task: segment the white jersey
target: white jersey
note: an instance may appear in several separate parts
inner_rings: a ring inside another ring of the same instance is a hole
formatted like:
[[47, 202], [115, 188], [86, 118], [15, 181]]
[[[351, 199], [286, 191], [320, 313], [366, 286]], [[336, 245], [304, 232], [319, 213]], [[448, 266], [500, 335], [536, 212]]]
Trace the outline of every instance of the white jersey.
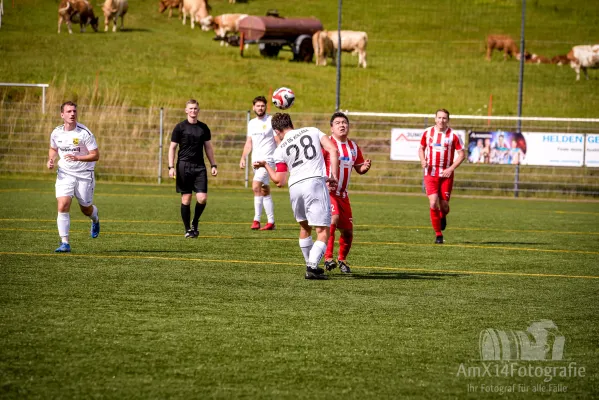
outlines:
[[310, 127], [288, 131], [276, 150], [274, 154], [274, 160], [277, 166], [277, 172], [289, 170], [290, 174], [288, 186], [292, 186], [293, 184], [306, 179], [318, 177], [326, 177], [326, 169], [320, 140], [325, 134], [316, 128]]
[[266, 114], [261, 118], [257, 117], [251, 120], [248, 124], [248, 137], [251, 137], [252, 141], [252, 162], [261, 161], [273, 162], [273, 154], [276, 148], [275, 135], [271, 125], [272, 116]]
[[50, 147], [57, 150], [60, 158], [58, 162], [58, 167], [63, 172], [75, 176], [83, 178], [93, 178], [93, 173], [96, 162], [68, 161], [63, 158], [68, 154], [79, 156], [84, 156], [89, 154], [91, 150], [97, 149], [98, 147], [94, 136], [88, 128], [82, 124], [77, 123], [75, 129], [70, 131], [66, 131], [63, 125], [56, 127], [51, 134], [50, 143]]

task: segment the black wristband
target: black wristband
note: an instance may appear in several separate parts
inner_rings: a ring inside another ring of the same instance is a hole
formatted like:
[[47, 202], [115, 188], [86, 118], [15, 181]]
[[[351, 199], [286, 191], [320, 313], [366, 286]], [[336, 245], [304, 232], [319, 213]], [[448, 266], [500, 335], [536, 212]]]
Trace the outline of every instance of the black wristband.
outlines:
[[174, 169], [174, 167], [173, 166], [169, 166], [168, 169]]
[[218, 165], [215, 164], [211, 165], [211, 168], [217, 168], [217, 166]]

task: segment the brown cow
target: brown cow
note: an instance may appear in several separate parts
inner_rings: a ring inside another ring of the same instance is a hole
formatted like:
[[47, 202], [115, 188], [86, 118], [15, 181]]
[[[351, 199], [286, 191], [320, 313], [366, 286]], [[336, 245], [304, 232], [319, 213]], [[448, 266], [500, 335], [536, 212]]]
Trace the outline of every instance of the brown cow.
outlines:
[[[520, 53], [517, 46], [514, 41], [510, 36], [506, 35], [496, 35], [492, 34], [487, 36], [486, 43], [486, 59], [490, 62], [492, 51], [495, 49], [499, 51], [503, 51], [504, 55], [504, 60], [507, 60], [507, 56], [514, 57], [518, 60], [520, 60]], [[525, 58], [529, 55], [525, 52]]]
[[183, 18], [182, 22], [185, 26], [186, 22], [187, 13], [190, 15], [191, 27], [193, 30], [195, 27], [195, 22], [199, 22], [202, 30], [207, 31], [211, 29], [213, 25], [213, 17], [209, 14], [211, 9], [209, 5], [207, 0], [183, 0], [183, 6], [182, 10], [183, 14]]
[[64, 21], [66, 23], [70, 34], [72, 34], [71, 23], [72, 19], [75, 15], [79, 15], [80, 31], [85, 32], [86, 25], [90, 24], [96, 33], [98, 30], [98, 18], [94, 15], [93, 8], [87, 0], [61, 0], [58, 11], [59, 18], [58, 19], [58, 33], [61, 33], [61, 26]]
[[548, 58], [537, 54], [533, 54], [529, 56], [531, 57], [526, 57], [525, 60], [526, 63], [541, 64], [550, 64], [553, 62]]
[[168, 17], [170, 18], [172, 17], [172, 13], [175, 8], [179, 10], [179, 18], [182, 18], [181, 13], [183, 4], [183, 0], [160, 0], [159, 8], [159, 12], [162, 13], [168, 9], [169, 11]]
[[567, 64], [569, 64], [570, 60], [568, 59], [567, 55], [555, 55], [551, 60], [552, 63], [557, 65], [559, 66]]
[[[336, 56], [336, 52], [338, 48], [338, 42], [339, 36], [338, 31], [319, 31], [313, 35], [313, 45], [316, 56], [316, 65], [326, 65], [326, 59], [329, 55], [335, 62]], [[358, 67], [367, 68], [366, 50], [368, 39], [366, 32], [360, 31], [354, 31], [340, 30], [341, 40], [341, 51], [350, 52], [353, 54], [358, 54]]]
[[105, 0], [103, 7], [102, 7], [105, 19], [105, 32], [109, 31], [107, 30], [111, 20], [113, 23], [113, 27], [112, 31], [116, 33], [117, 27], [117, 23], [119, 16], [121, 19], [121, 24], [120, 29], [122, 30], [124, 26], [124, 16], [128, 10], [128, 0]]

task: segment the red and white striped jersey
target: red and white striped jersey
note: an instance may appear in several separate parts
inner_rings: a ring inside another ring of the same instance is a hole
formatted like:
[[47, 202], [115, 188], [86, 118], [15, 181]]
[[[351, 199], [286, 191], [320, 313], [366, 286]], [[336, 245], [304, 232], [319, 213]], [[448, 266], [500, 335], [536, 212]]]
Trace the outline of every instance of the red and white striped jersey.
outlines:
[[450, 127], [444, 132], [436, 130], [434, 126], [426, 129], [422, 136], [420, 145], [424, 148], [426, 160], [428, 166], [425, 170], [425, 175], [432, 176], [441, 176], [444, 170], [452, 165], [454, 159], [455, 151], [464, 150], [464, 145], [460, 136], [455, 134]]
[[[364, 159], [361, 150], [355, 142], [350, 140], [346, 142], [340, 142], [331, 136], [330, 138], [337, 146], [339, 153], [339, 178], [336, 192], [332, 192], [337, 196], [343, 198], [347, 198], [347, 190], [352, 170], [355, 167], [364, 164]], [[323, 149], [326, 167], [326, 173], [330, 178], [330, 156], [328, 152]]]

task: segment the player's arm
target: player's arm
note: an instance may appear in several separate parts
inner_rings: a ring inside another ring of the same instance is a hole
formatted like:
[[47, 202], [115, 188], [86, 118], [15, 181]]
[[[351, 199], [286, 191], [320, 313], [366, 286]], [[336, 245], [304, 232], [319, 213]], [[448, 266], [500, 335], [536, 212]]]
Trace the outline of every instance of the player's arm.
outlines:
[[337, 185], [339, 174], [339, 155], [337, 147], [328, 136], [324, 135], [320, 137], [321, 146], [329, 153], [330, 161], [330, 178], [326, 181], [328, 181], [331, 187], [333, 187]]
[[357, 158], [356, 163], [354, 166], [354, 170], [361, 175], [367, 173], [371, 167], [371, 160], [369, 159], [364, 159], [360, 148], [358, 146], [357, 153]]
[[418, 153], [422, 168], [427, 168], [427, 164], [425, 154], [425, 147], [421, 145], [419, 148]]
[[52, 169], [54, 168], [56, 158], [57, 158], [58, 153], [57, 149], [50, 147], [49, 150], [47, 166], [47, 168], [51, 170]]
[[72, 154], [68, 154], [64, 156], [65, 160], [71, 161], [90, 162], [98, 161], [100, 157], [99, 149], [95, 148], [97, 149], [91, 150], [90, 149], [89, 154], [88, 154], [84, 156], [77, 156]]
[[169, 147], [168, 156], [168, 165], [169, 169], [168, 173], [170, 178], [174, 178], [176, 174], [175, 163], [175, 154], [178, 144], [177, 142], [172, 142], [172, 140]]
[[240, 169], [244, 169], [246, 166], [246, 158], [252, 150], [252, 139], [249, 135], [244, 146], [243, 152], [241, 157], [239, 167], [240, 165]]
[[217, 176], [218, 171], [217, 170], [216, 162], [214, 156], [214, 150], [211, 141], [207, 141], [204, 143], [205, 147], [205, 152], [211, 166], [211, 173], [213, 176]]

